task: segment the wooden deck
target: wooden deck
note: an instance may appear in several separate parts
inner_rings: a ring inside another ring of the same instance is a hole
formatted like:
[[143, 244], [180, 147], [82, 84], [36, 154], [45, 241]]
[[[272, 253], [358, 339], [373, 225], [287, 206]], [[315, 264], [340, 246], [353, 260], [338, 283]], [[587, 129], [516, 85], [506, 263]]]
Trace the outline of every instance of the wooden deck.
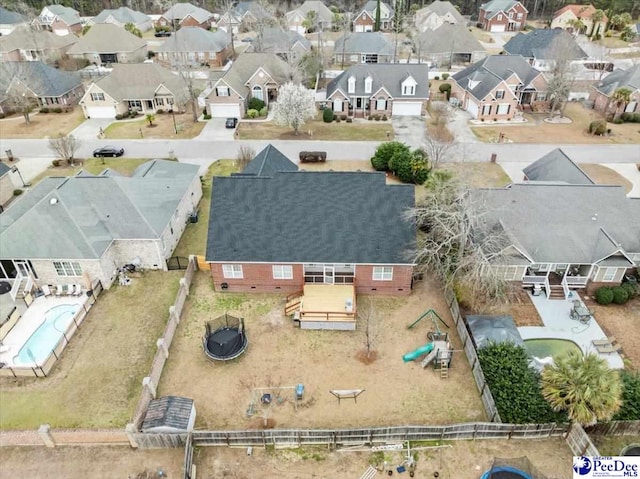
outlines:
[[285, 310], [285, 314], [293, 314], [295, 320], [300, 322], [301, 329], [345, 329], [350, 330], [355, 329], [356, 315], [356, 304], [355, 287], [351, 284], [329, 285], [325, 284], [321, 285], [307, 284], [299, 296], [293, 295], [289, 297]]

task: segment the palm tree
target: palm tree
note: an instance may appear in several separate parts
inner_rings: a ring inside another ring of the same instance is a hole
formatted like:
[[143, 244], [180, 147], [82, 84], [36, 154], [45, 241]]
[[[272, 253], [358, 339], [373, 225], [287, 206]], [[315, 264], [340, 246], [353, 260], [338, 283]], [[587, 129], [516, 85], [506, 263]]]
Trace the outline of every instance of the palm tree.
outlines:
[[567, 21], [567, 25], [571, 27], [573, 30], [574, 37], [581, 33], [586, 29], [586, 26], [584, 22], [579, 18], [575, 19], [571, 19]]
[[591, 16], [592, 26], [591, 32], [589, 36], [592, 37], [596, 34], [599, 34], [600, 24], [603, 20], [605, 16], [604, 10], [598, 9], [593, 12]]
[[611, 101], [614, 101], [615, 109], [613, 118], [616, 119], [624, 110], [626, 106], [629, 102], [631, 98], [632, 92], [629, 88], [623, 87], [616, 89], [611, 97]]
[[543, 396], [550, 404], [555, 411], [566, 411], [571, 420], [586, 426], [593, 425], [599, 420], [609, 420], [621, 407], [623, 386], [619, 374], [609, 368], [606, 361], [595, 354], [587, 354], [583, 356], [581, 352], [572, 351], [566, 354], [555, 357], [553, 365], [546, 366], [541, 375], [541, 387]]

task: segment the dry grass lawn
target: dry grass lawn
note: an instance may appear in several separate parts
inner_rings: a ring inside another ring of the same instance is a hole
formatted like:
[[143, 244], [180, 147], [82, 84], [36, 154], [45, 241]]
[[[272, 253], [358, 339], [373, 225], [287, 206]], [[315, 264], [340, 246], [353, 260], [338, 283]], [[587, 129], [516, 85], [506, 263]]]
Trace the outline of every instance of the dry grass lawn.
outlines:
[[268, 139], [291, 140], [323, 140], [346, 141], [383, 141], [394, 138], [394, 131], [390, 122], [359, 120], [349, 123], [343, 121], [339, 122], [325, 123], [320, 117], [306, 123], [296, 136], [291, 128], [278, 126], [273, 121], [263, 122], [240, 122], [237, 130], [239, 139], [248, 139], [261, 140]]
[[640, 434], [635, 436], [592, 436], [590, 437], [600, 452], [604, 456], [618, 456], [624, 447], [634, 444], [640, 444]]
[[[409, 298], [358, 297], [358, 307], [362, 310], [364, 301], [370, 301], [378, 318], [376, 348], [379, 358], [371, 365], [362, 364], [355, 356], [364, 346], [363, 326], [360, 322], [356, 331], [314, 331], [297, 329], [283, 313], [284, 295], [268, 294], [246, 294], [214, 293], [210, 274], [201, 272], [196, 275], [159, 387], [159, 395], [179, 395], [193, 398], [198, 406], [197, 427], [214, 429], [262, 427], [264, 413], [279, 427], [344, 427], [413, 424], [443, 424], [486, 420], [484, 411], [464, 353], [455, 353], [449, 379], [444, 380], [430, 367], [423, 370], [419, 363], [403, 363], [402, 355], [428, 342], [425, 334], [434, 328], [430, 321], [424, 321], [410, 331], [406, 327], [430, 307], [451, 323], [440, 288], [430, 283], [419, 283]], [[249, 346], [244, 355], [228, 364], [212, 363], [203, 355], [201, 343], [205, 322], [224, 313], [245, 317]], [[295, 411], [292, 390], [284, 390], [280, 400], [274, 400], [270, 409], [260, 411], [249, 419], [246, 413], [253, 396], [253, 388], [296, 385], [305, 384], [305, 397]], [[339, 406], [336, 398], [328, 392], [333, 389], [366, 389], [356, 402], [345, 400]], [[455, 349], [462, 348], [452, 323], [449, 335]]]
[[477, 163], [473, 162], [463, 163], [443, 163], [440, 168], [450, 171], [456, 176], [473, 188], [492, 187], [501, 187], [505, 186], [511, 182], [510, 178], [504, 171], [500, 165], [496, 163]]
[[[90, 478], [94, 479], [133, 478], [146, 471], [156, 473], [161, 470], [171, 479], [181, 477], [184, 453], [183, 449], [135, 450], [128, 447], [77, 447], [66, 446], [53, 449], [42, 447], [3, 448], [0, 457], [0, 479], [47, 479], [51, 478], [80, 479]], [[150, 475], [148, 479], [157, 479], [158, 475]]]
[[567, 105], [565, 115], [574, 121], [570, 124], [551, 124], [543, 121], [548, 115], [544, 113], [524, 115], [530, 121], [525, 124], [503, 124], [492, 126], [474, 126], [470, 128], [482, 142], [491, 142], [498, 138], [500, 133], [504, 133], [507, 139], [515, 143], [581, 144], [619, 144], [640, 143], [640, 125], [632, 123], [618, 124], [608, 123], [608, 127], [612, 130], [611, 136], [595, 136], [588, 133], [588, 126], [590, 122], [602, 118], [596, 111], [584, 108], [581, 104], [572, 102]]
[[80, 125], [85, 119], [81, 108], [77, 107], [71, 112], [67, 113], [32, 113], [30, 116], [30, 123], [26, 123], [22, 115], [15, 115], [6, 119], [0, 120], [0, 138], [8, 139], [9, 138], [45, 138], [58, 136], [60, 134], [66, 135]]
[[55, 167], [51, 166], [42, 173], [31, 180], [31, 184], [35, 185], [43, 179], [50, 176], [59, 177], [76, 175], [75, 174], [82, 169], [92, 174], [98, 174], [107, 168], [115, 170], [125, 176], [130, 176], [138, 166], [150, 160], [147, 159], [118, 158], [91, 158], [84, 160], [76, 160], [76, 166], [72, 167], [67, 165]]
[[156, 339], [161, 336], [168, 318], [168, 308], [174, 302], [182, 272], [147, 271], [140, 277], [132, 278], [132, 284], [127, 287], [114, 286], [101, 295], [56, 365], [48, 378], [29, 379], [0, 377], [0, 429], [37, 429], [39, 425], [47, 423], [54, 427], [123, 427], [130, 419], [140, 394], [142, 378], [147, 374], [156, 348]]
[[[201, 473], [208, 479], [247, 479], [261, 477], [288, 479], [311, 478], [358, 478], [367, 469], [374, 456], [369, 452], [328, 452], [326, 447], [280, 450], [254, 449], [252, 456], [248, 457], [244, 449], [206, 447], [196, 449], [194, 458], [199, 478]], [[453, 441], [440, 448], [434, 447], [436, 443], [429, 443], [432, 449], [418, 450], [415, 477], [424, 479], [436, 477], [434, 473], [438, 472], [439, 479], [477, 479], [490, 468], [495, 457], [507, 458], [527, 456], [536, 468], [550, 479], [567, 479], [572, 477], [572, 453], [561, 437], [543, 440], [497, 440]], [[384, 457], [393, 465], [399, 465], [403, 459], [401, 452], [387, 452]], [[387, 477], [379, 472], [375, 478]], [[399, 474], [399, 477], [408, 477], [408, 474]]]
[[143, 117], [139, 120], [116, 121], [108, 126], [105, 131], [105, 139], [190, 139], [199, 135], [207, 122], [198, 122], [194, 123], [190, 113], [175, 114], [176, 128], [174, 128], [172, 115], [168, 113], [164, 113], [155, 115], [153, 126], [149, 126], [148, 121]]
[[597, 184], [608, 185], [619, 185], [624, 187], [626, 194], [633, 188], [633, 184], [614, 170], [603, 165], [595, 164], [579, 164], [580, 168]]

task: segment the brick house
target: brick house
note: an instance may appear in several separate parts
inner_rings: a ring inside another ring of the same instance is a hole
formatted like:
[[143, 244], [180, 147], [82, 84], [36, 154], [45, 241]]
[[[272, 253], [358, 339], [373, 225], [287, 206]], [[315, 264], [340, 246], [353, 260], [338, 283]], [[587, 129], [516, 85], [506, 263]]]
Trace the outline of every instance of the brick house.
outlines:
[[0, 53], [2, 61], [41, 61], [52, 63], [61, 58], [79, 39], [74, 35], [60, 36], [46, 30], [34, 30], [29, 27], [18, 27], [10, 34], [0, 36]]
[[451, 2], [447, 1], [435, 0], [434, 2], [416, 11], [412, 21], [419, 32], [424, 32], [428, 30], [435, 30], [444, 24], [459, 24], [466, 27], [467, 22], [465, 18], [460, 14], [458, 10]]
[[210, 12], [206, 10], [189, 3], [174, 3], [166, 12], [161, 15], [155, 24], [159, 27], [169, 28], [174, 31], [181, 27], [189, 26], [207, 29], [211, 28], [211, 21], [214, 15]]
[[336, 115], [344, 115], [363, 118], [371, 115], [402, 116], [420, 116], [424, 114], [429, 96], [429, 83], [428, 79], [429, 67], [425, 64], [400, 64], [374, 65], [355, 65], [345, 71], [327, 85], [327, 108], [331, 108]]
[[555, 66], [558, 59], [571, 62], [573, 66], [577, 62], [588, 59], [588, 55], [577, 43], [571, 34], [561, 29], [536, 29], [526, 33], [522, 32], [515, 35], [504, 44], [504, 51], [511, 55], [520, 55], [529, 61], [532, 66], [540, 71], [551, 71]]
[[[351, 285], [357, 294], [378, 294], [407, 295], [411, 293], [414, 264], [404, 255], [415, 247], [416, 227], [403, 219], [403, 212], [414, 205], [414, 188], [410, 185], [388, 185], [382, 172], [314, 172], [298, 171], [295, 164], [282, 159], [284, 155], [270, 146], [253, 160], [259, 163], [259, 167], [250, 166], [242, 174], [215, 178], [216, 186], [212, 194], [206, 260], [210, 267], [215, 291], [236, 292], [271, 292], [294, 293], [302, 290], [305, 285]], [[264, 163], [277, 162], [276, 167], [265, 167]]]
[[394, 48], [381, 32], [364, 32], [360, 33], [351, 33], [342, 36], [335, 41], [334, 46], [334, 62], [348, 64], [366, 63], [370, 64], [381, 63], [389, 63], [393, 60]]
[[164, 66], [175, 68], [180, 65], [185, 65], [191, 67], [207, 66], [212, 67], [222, 67], [232, 55], [231, 36], [222, 30], [213, 32], [197, 27], [182, 27], [170, 37], [165, 40], [163, 44], [156, 48], [156, 61]]
[[82, 21], [78, 13], [75, 9], [58, 4], [52, 4], [44, 7], [38, 17], [34, 20], [34, 24], [41, 28], [52, 32], [57, 35], [64, 36], [70, 34], [80, 34], [82, 30]]
[[263, 100], [266, 106], [277, 99], [278, 88], [288, 79], [288, 64], [274, 53], [245, 53], [240, 55], [225, 74], [215, 82], [204, 96], [205, 106], [209, 114], [213, 117], [232, 117], [241, 118], [245, 115], [249, 100], [253, 97]]
[[523, 4], [516, 0], [493, 0], [480, 6], [478, 22], [484, 30], [492, 32], [519, 31], [523, 30], [526, 24], [528, 11]]
[[322, 1], [316, 0], [304, 0], [306, 1], [295, 9], [286, 13], [287, 24], [290, 30], [303, 34], [307, 33], [307, 29], [305, 23], [310, 12], [314, 12], [317, 24], [317, 29], [322, 30], [329, 30], [333, 26], [334, 14]]
[[147, 42], [113, 23], [100, 23], [92, 26], [90, 30], [75, 43], [66, 53], [73, 58], [86, 60], [96, 65], [123, 63], [142, 63], [147, 57]]
[[547, 83], [542, 73], [534, 68], [521, 55], [493, 55], [473, 64], [452, 76], [452, 85], [451, 96], [458, 100], [463, 109], [469, 112], [473, 118], [481, 121], [512, 120], [518, 110], [546, 111], [550, 107], [547, 98]]
[[[604, 28], [608, 22], [608, 18], [605, 14], [601, 21], [594, 23], [592, 16], [597, 10], [593, 5], [570, 4], [563, 7], [555, 12], [549, 28], [561, 28], [573, 33], [578, 33], [595, 34], [604, 32]], [[584, 25], [580, 32], [574, 32], [574, 25], [571, 24], [576, 20], [580, 20]]]
[[[363, 7], [361, 11], [356, 15], [352, 22], [354, 32], [373, 32], [375, 28], [375, 22], [377, 7], [377, 0], [369, 0]], [[380, 30], [385, 31], [392, 28], [394, 11], [386, 2], [380, 2]]]
[[[593, 87], [588, 100], [593, 101], [594, 109], [606, 115], [611, 115], [618, 114], [623, 112], [634, 113], [640, 112], [640, 65], [635, 65], [626, 70], [620, 69], [616, 69]], [[616, 105], [612, 98], [615, 92], [620, 88], [628, 88], [631, 92], [630, 101], [624, 105]]]

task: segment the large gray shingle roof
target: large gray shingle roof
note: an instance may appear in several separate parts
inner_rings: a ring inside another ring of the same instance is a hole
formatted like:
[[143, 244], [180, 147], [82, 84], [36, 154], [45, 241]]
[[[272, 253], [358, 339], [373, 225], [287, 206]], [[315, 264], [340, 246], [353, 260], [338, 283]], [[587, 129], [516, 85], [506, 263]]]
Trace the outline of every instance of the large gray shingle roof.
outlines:
[[17, 49], [48, 50], [62, 49], [75, 43], [79, 40], [75, 35], [71, 34], [60, 36], [54, 33], [44, 30], [35, 30], [29, 27], [18, 27], [11, 34], [0, 36], [0, 51], [5, 52], [13, 51]]
[[536, 29], [527, 33], [519, 33], [508, 41], [504, 46], [504, 50], [510, 54], [521, 55], [526, 58], [547, 59], [553, 60], [559, 58], [581, 59], [588, 58], [587, 54], [576, 42], [573, 36], [569, 33], [562, 29]]
[[278, 172], [271, 177], [238, 176], [215, 178], [211, 204], [206, 261], [346, 263], [385, 264], [410, 264], [405, 253], [415, 247], [415, 227], [402, 219], [403, 211], [414, 205], [414, 189], [412, 185], [386, 185], [384, 173], [340, 172]]
[[354, 53], [389, 55], [393, 55], [393, 47], [381, 32], [356, 32], [347, 34], [346, 43], [343, 35], [335, 41], [334, 48], [334, 54], [341, 54], [343, 51], [343, 42], [345, 55]]
[[265, 176], [271, 176], [279, 172], [297, 171], [298, 169], [297, 165], [290, 160], [276, 148], [273, 145], [269, 144], [251, 160], [243, 170], [242, 174], [246, 175]]
[[220, 52], [229, 46], [231, 42], [230, 35], [223, 30], [219, 30], [212, 32], [199, 27], [182, 27], [155, 50], [161, 52]]
[[619, 88], [628, 88], [633, 91], [640, 90], [640, 65], [635, 65], [625, 70], [623, 69], [617, 69], [605, 77], [595, 88], [599, 91], [608, 96], [610, 96]]
[[255, 74], [258, 69], [262, 67], [276, 82], [283, 83], [288, 79], [289, 67], [283, 60], [273, 53], [244, 53], [237, 58], [229, 69], [221, 79], [225, 83], [231, 87], [240, 95], [244, 97], [248, 95], [249, 90], [246, 84], [250, 77]]
[[79, 39], [77, 43], [68, 50], [68, 54], [103, 53], [126, 52], [132, 52], [147, 46], [146, 41], [127, 31], [114, 24], [106, 23], [99, 23], [92, 26], [86, 34]]
[[142, 165], [132, 177], [118, 177], [82, 175], [66, 178], [47, 177], [0, 215], [0, 257], [4, 259], [16, 258], [47, 259], [95, 259], [100, 257], [114, 239], [158, 239], [173, 216], [179, 203], [198, 172], [199, 166], [161, 160], [153, 160]]
[[22, 15], [16, 12], [10, 11], [0, 5], [0, 25], [12, 25], [27, 22], [27, 19]]
[[118, 101], [130, 99], [153, 99], [159, 86], [163, 85], [171, 91], [175, 96], [186, 91], [186, 84], [181, 77], [155, 63], [123, 64], [115, 64], [111, 73], [95, 82], [102, 90]]
[[435, 30], [428, 29], [419, 35], [418, 40], [420, 44], [420, 52], [429, 53], [471, 53], [485, 50], [481, 43], [477, 40], [464, 24], [456, 24], [444, 23]]
[[505, 80], [515, 73], [526, 87], [541, 73], [534, 68], [520, 55], [493, 55], [471, 65], [463, 70], [454, 74], [452, 77], [460, 86], [468, 91], [477, 99], [482, 100], [502, 81]]
[[440, 17], [444, 17], [447, 13], [448, 14], [452, 15], [456, 20], [464, 25], [466, 21], [463, 16], [459, 13], [458, 9], [449, 1], [444, 1], [436, 0], [428, 5], [424, 7], [425, 10], [433, 12]]
[[4, 76], [16, 79], [33, 91], [36, 95], [44, 97], [58, 97], [81, 85], [82, 81], [78, 73], [59, 70], [39, 61], [33, 62], [5, 62], [0, 64], [0, 72]]
[[203, 23], [210, 19], [213, 15], [212, 13], [206, 10], [189, 3], [176, 3], [161, 16], [169, 20], [176, 20], [180, 21], [189, 15], [201, 23]]
[[493, 0], [481, 5], [481, 8], [487, 12], [487, 18], [490, 18], [496, 14], [501, 11], [506, 12], [518, 3], [518, 0]]
[[[354, 95], [361, 96], [375, 94], [382, 86], [393, 98], [402, 99], [425, 99], [429, 97], [429, 82], [428, 78], [429, 68], [426, 64], [359, 64], [351, 67], [330, 82], [327, 86], [327, 98], [339, 89], [344, 93], [348, 93], [348, 80], [352, 75], [356, 79]], [[417, 82], [415, 96], [402, 96], [401, 84], [409, 75]], [[372, 89], [371, 93], [365, 93], [365, 79], [370, 75], [372, 79]]]
[[74, 9], [60, 4], [54, 4], [46, 6], [51, 12], [59, 17], [65, 24], [69, 26], [74, 25], [81, 22], [78, 12]]
[[[285, 54], [291, 51], [292, 47], [298, 42], [307, 50], [311, 50], [311, 42], [302, 35], [297, 32], [276, 27], [268, 27], [263, 29], [260, 43], [262, 52], [269, 52], [279, 54]], [[254, 52], [259, 40], [255, 40], [247, 49], [245, 52]]]
[[561, 149], [557, 148], [522, 170], [529, 181], [546, 181], [565, 182], [569, 184], [575, 184], [582, 185], [594, 183], [588, 175], [568, 156]]
[[619, 243], [626, 252], [640, 252], [640, 221], [629, 221], [633, 218], [640, 218], [640, 200], [627, 198], [623, 188], [618, 186], [543, 184], [526, 183], [513, 185], [503, 189], [481, 189], [474, 192], [483, 208], [489, 213], [488, 220], [496, 223], [501, 222], [507, 233], [515, 237], [518, 243], [535, 262], [587, 264], [597, 261], [615, 252]]
[[[365, 4], [360, 11], [366, 11], [370, 13], [373, 18], [375, 18], [375, 13], [377, 9], [377, 0], [368, 0]], [[381, 2], [381, 5], [383, 5], [388, 9], [390, 13], [390, 17], [393, 16], [394, 11], [392, 7], [387, 3], [385, 2]]]
[[141, 12], [125, 7], [121, 7], [116, 9], [105, 9], [93, 19], [93, 23], [104, 23], [111, 16], [119, 22], [124, 24], [129, 23], [138, 24], [151, 21], [151, 18], [147, 15]]
[[257, 1], [240, 1], [234, 9], [234, 13], [240, 17], [243, 17], [245, 14], [250, 13], [258, 20], [269, 20], [274, 19], [274, 16], [262, 5]]
[[326, 6], [324, 2], [316, 0], [307, 0], [302, 4], [297, 9], [287, 13], [287, 17], [292, 13], [297, 10], [303, 17], [307, 16], [308, 12], [312, 11], [316, 12], [320, 21], [327, 22], [332, 22], [334, 17], [333, 12]]

